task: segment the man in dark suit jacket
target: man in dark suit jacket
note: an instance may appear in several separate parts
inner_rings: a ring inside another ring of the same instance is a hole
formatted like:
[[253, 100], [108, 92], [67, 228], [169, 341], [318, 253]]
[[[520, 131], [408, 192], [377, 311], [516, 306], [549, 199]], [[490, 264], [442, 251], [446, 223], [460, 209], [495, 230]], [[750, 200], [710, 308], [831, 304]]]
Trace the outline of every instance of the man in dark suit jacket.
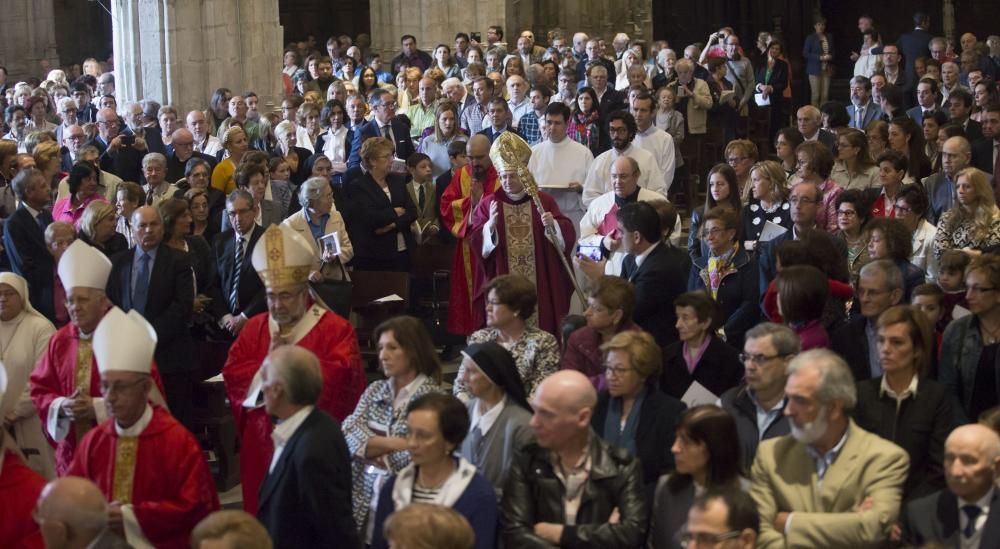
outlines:
[[31, 305], [50, 320], [54, 321], [55, 313], [53, 300], [54, 268], [54, 261], [48, 250], [45, 240], [45, 229], [53, 220], [52, 214], [44, 208], [48, 206], [50, 195], [50, 185], [40, 170], [29, 168], [18, 173], [11, 182], [12, 188], [21, 204], [4, 224], [3, 244], [13, 272], [26, 279]]
[[913, 20], [916, 27], [911, 32], [905, 33], [900, 36], [896, 43], [904, 58], [905, 68], [905, 73], [907, 77], [907, 81], [911, 82], [915, 80], [915, 60], [920, 57], [924, 57], [929, 56], [929, 44], [932, 37], [931, 33], [927, 30], [930, 24], [930, 18], [926, 13], [918, 12], [914, 14]]
[[634, 285], [636, 301], [633, 319], [637, 324], [652, 335], [660, 346], [665, 346], [678, 340], [674, 299], [686, 291], [687, 277], [691, 267], [690, 260], [687, 254], [663, 241], [659, 216], [653, 206], [644, 202], [636, 202], [622, 207], [617, 213], [622, 248], [628, 254], [623, 261], [622, 276]]
[[882, 375], [882, 368], [877, 356], [878, 351], [876, 346], [877, 336], [875, 325], [879, 316], [890, 307], [901, 304], [903, 296], [903, 275], [891, 260], [878, 260], [867, 264], [861, 269], [856, 296], [860, 306], [860, 314], [855, 314], [846, 322], [833, 331], [831, 338], [831, 349], [840, 354], [844, 358], [851, 369], [857, 382]]
[[346, 549], [361, 549], [361, 542], [352, 517], [351, 474], [351, 458], [339, 423], [323, 411], [316, 408], [323, 382], [318, 359], [312, 352], [298, 346], [283, 346], [270, 353], [262, 366], [264, 406], [268, 414], [279, 419], [273, 433], [275, 449], [268, 473], [260, 487], [257, 517], [269, 533], [276, 549], [307, 547], [336, 547]]
[[370, 100], [370, 105], [374, 115], [371, 120], [355, 130], [349, 159], [347, 164], [349, 168], [358, 167], [361, 162], [361, 146], [368, 139], [379, 136], [386, 137], [393, 141], [395, 148], [394, 156], [405, 161], [415, 150], [410, 134], [410, 129], [407, 117], [396, 117], [396, 111], [397, 105], [396, 100], [389, 91], [382, 89], [373, 90]]
[[512, 115], [510, 111], [508, 103], [501, 97], [494, 97], [488, 101], [487, 109], [488, 119], [492, 121], [490, 126], [484, 128], [477, 134], [486, 136], [492, 144], [499, 135], [506, 131], [513, 132], [523, 138], [516, 128], [511, 127]]
[[797, 112], [797, 127], [806, 141], [816, 140], [825, 145], [836, 158], [837, 150], [837, 138], [836, 134], [822, 129], [822, 114], [819, 109], [811, 105], [806, 105], [799, 108]]
[[[235, 337], [249, 318], [267, 310], [264, 287], [251, 262], [252, 252], [264, 229], [255, 223], [257, 208], [250, 193], [244, 190], [237, 190], [232, 193], [226, 202], [226, 213], [233, 228], [218, 234], [213, 241], [213, 252], [216, 262], [217, 279], [208, 292], [212, 299], [210, 307], [214, 319]], [[240, 258], [240, 268], [237, 274], [235, 267], [238, 254]], [[238, 237], [241, 250], [237, 253]]]
[[[126, 181], [143, 183], [141, 164], [142, 157], [151, 150], [145, 139], [138, 137], [129, 130], [122, 131], [120, 120], [113, 109], [101, 109], [97, 116], [98, 135], [90, 144], [96, 146], [100, 154], [100, 169], [112, 173]], [[144, 132], [152, 135], [154, 132]]]
[[172, 135], [172, 143], [166, 147], [167, 169], [166, 180], [170, 183], [174, 183], [185, 177], [186, 165], [191, 158], [200, 158], [210, 164], [209, 174], [213, 171], [217, 161], [213, 156], [194, 151], [194, 138], [192, 133], [184, 128], [178, 128]]
[[617, 75], [614, 62], [608, 59], [600, 57], [600, 47], [596, 39], [589, 39], [586, 45], [586, 52], [587, 58], [582, 61], [577, 63], [576, 70], [576, 81], [587, 86], [585, 77], [589, 76], [588, 69], [591, 64], [599, 64], [603, 66], [607, 69], [607, 76], [610, 82], [615, 82]]
[[1000, 437], [987, 426], [975, 424], [957, 427], [947, 438], [944, 447], [947, 488], [906, 504], [901, 513], [903, 540], [908, 546], [922, 546], [929, 544], [940, 543], [947, 547], [978, 547], [982, 549], [1000, 547], [1000, 501], [996, 484], [1000, 462]]
[[193, 357], [193, 344], [188, 327], [192, 315], [194, 296], [194, 283], [188, 254], [174, 250], [163, 243], [163, 222], [157, 209], [150, 207], [140, 207], [132, 213], [132, 226], [136, 240], [136, 249], [123, 251], [112, 258], [112, 270], [108, 282], [107, 297], [117, 306], [127, 312], [135, 308], [155, 329], [157, 336], [155, 359], [161, 373], [171, 414], [188, 427], [190, 423], [192, 385], [198, 381], [190, 378], [197, 365]]

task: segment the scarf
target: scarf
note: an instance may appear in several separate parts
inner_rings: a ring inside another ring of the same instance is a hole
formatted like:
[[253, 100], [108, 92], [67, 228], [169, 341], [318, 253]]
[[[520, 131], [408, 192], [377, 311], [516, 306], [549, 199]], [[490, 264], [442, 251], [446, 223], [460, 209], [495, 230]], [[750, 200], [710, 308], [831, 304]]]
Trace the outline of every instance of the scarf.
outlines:
[[710, 256], [708, 262], [707, 268], [709, 276], [710, 288], [713, 299], [717, 298], [717, 293], [722, 281], [723, 275], [730, 265], [738, 246], [738, 242], [732, 249], [721, 256]]
[[623, 397], [612, 397], [609, 403], [608, 412], [604, 422], [603, 437], [608, 444], [618, 446], [627, 450], [633, 457], [637, 455], [636, 437], [641, 407], [648, 389], [644, 387], [637, 396], [623, 427], [621, 427], [622, 421]]
[[[476, 474], [476, 466], [459, 456], [457, 468], [439, 489], [436, 499], [435, 504], [452, 507], [462, 495]], [[397, 511], [412, 503], [413, 490], [418, 474], [418, 467], [411, 463], [399, 472], [396, 477], [391, 495], [395, 510]]]
[[591, 113], [581, 116], [581, 113], [577, 113], [573, 116], [572, 131], [572, 136], [574, 140], [587, 146], [593, 151], [598, 145], [599, 134], [598, 129], [598, 123], [600, 115], [599, 110], [595, 108]]

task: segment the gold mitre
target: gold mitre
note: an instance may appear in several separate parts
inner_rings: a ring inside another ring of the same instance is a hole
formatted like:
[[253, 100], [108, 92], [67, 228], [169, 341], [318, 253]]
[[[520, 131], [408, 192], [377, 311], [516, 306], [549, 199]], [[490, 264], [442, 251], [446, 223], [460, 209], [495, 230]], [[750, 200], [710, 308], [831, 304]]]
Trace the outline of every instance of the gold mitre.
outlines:
[[503, 131], [496, 139], [490, 149], [489, 156], [497, 173], [513, 170], [525, 170], [531, 155], [530, 145], [522, 138], [512, 131]]
[[307, 282], [315, 259], [312, 249], [304, 238], [293, 229], [283, 224], [270, 226], [259, 239], [252, 253], [252, 264], [267, 288], [274, 288]]

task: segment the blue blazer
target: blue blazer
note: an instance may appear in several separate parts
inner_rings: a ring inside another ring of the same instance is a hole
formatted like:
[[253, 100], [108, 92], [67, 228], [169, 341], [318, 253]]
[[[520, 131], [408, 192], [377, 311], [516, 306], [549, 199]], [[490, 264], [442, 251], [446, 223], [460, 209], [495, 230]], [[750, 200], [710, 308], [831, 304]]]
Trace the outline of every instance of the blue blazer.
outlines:
[[[405, 160], [416, 151], [415, 147], [410, 136], [410, 128], [406, 118], [397, 116], [390, 120], [390, 126], [395, 142], [395, 157]], [[377, 120], [372, 119], [361, 126], [354, 131], [349, 159], [347, 163], [350, 169], [361, 165], [360, 152], [361, 146], [367, 139], [380, 136]]]
[[[803, 56], [806, 61], [806, 71], [808, 75], [819, 75], [821, 70], [822, 63], [820, 57], [823, 53], [820, 38], [815, 32], [806, 37], [803, 49]], [[826, 37], [828, 44], [828, 53], [835, 56], [834, 44], [831, 33], [826, 33]]]
[[[922, 126], [923, 118], [923, 108], [919, 104], [911, 108], [906, 111], [906, 115], [912, 119], [916, 122], [918, 126]], [[943, 110], [939, 107], [935, 107], [934, 111], [941, 110], [947, 115], [948, 114], [946, 110]]]

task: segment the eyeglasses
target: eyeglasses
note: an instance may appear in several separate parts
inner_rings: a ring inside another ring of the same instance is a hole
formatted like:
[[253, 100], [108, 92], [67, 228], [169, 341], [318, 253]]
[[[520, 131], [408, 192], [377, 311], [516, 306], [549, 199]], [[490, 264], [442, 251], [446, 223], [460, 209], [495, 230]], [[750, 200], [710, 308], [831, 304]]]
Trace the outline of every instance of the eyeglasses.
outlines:
[[635, 370], [634, 368], [612, 367], [603, 368], [607, 377], [618, 377]]
[[760, 354], [752, 354], [744, 352], [740, 352], [739, 357], [740, 361], [744, 363], [751, 362], [749, 363], [760, 365], [772, 360], [789, 356], [786, 354], [771, 355], [771, 356]]
[[737, 531], [731, 531], [719, 534], [697, 533], [684, 532], [681, 536], [680, 541], [683, 546], [688, 546], [693, 542], [696, 547], [714, 547], [724, 541], [738, 537], [741, 532]]
[[857, 216], [857, 212], [853, 210], [838, 210], [836, 215], [842, 215], [848, 217], [853, 217]]

